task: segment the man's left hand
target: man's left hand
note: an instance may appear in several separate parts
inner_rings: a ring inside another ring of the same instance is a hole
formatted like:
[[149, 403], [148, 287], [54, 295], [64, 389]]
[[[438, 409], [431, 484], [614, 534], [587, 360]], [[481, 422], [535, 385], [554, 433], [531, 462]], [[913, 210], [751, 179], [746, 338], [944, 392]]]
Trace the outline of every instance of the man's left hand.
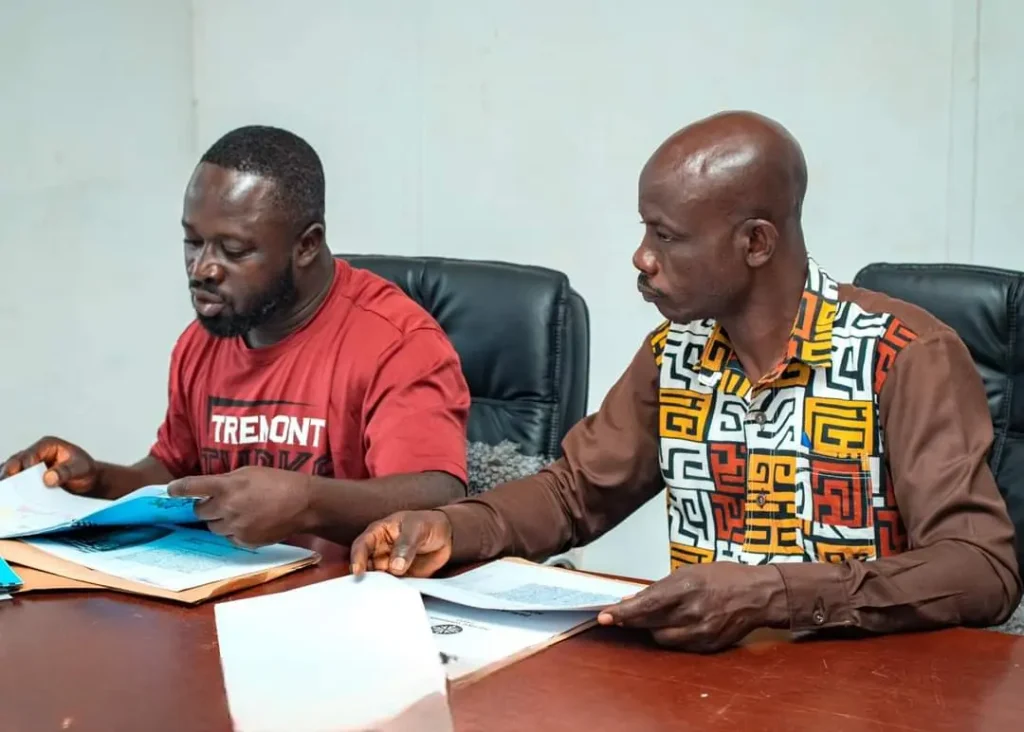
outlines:
[[751, 566], [724, 561], [683, 567], [633, 596], [603, 610], [597, 618], [600, 624], [649, 629], [657, 643], [664, 646], [694, 652], [714, 652], [733, 646], [751, 632], [762, 627], [788, 627], [789, 621], [785, 586], [779, 571], [773, 566]]
[[186, 477], [172, 482], [168, 487], [168, 494], [177, 497], [193, 497], [201, 499], [195, 505], [196, 516], [206, 523], [211, 531], [229, 538], [241, 546], [254, 547], [276, 543], [309, 530], [312, 524], [311, 509], [312, 490], [310, 476], [284, 470], [261, 467], [245, 467], [223, 475]]

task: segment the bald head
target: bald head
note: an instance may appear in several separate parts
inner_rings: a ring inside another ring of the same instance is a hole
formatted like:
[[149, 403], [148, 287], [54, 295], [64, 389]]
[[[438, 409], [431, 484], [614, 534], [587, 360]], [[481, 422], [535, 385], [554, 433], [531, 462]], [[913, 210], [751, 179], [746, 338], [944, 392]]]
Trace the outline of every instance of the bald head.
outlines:
[[773, 120], [751, 112], [725, 112], [701, 120], [679, 130], [661, 145], [647, 163], [641, 177], [641, 185], [667, 186], [675, 189], [680, 200], [709, 203], [721, 212], [738, 217], [767, 219], [777, 227], [798, 224], [807, 184], [806, 164], [799, 144], [785, 128]]
[[754, 290], [774, 287], [780, 280], [802, 280], [806, 261], [800, 218], [807, 182], [805, 159], [796, 140], [779, 123], [752, 112], [724, 112], [686, 126], [660, 145], [644, 167], [639, 180], [639, 207], [646, 234], [633, 260], [640, 273], [640, 291], [656, 302], [664, 315], [677, 322], [707, 318], [720, 318], [744, 308]]

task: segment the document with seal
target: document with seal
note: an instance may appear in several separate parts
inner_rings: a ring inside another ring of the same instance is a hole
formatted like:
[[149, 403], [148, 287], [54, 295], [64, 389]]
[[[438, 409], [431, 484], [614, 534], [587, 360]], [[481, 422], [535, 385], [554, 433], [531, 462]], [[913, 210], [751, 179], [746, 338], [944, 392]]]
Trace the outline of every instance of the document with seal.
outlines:
[[477, 609], [427, 597], [424, 602], [434, 638], [449, 680], [458, 685], [470, 683], [486, 675], [590, 628], [596, 624], [595, 613], [586, 611], [568, 612], [502, 611]]
[[358, 579], [349, 576], [257, 598], [221, 602], [215, 606], [216, 629], [229, 710], [236, 732], [427, 732], [450, 732], [453, 728], [448, 704], [446, 679], [419, 593], [388, 574], [375, 572]]

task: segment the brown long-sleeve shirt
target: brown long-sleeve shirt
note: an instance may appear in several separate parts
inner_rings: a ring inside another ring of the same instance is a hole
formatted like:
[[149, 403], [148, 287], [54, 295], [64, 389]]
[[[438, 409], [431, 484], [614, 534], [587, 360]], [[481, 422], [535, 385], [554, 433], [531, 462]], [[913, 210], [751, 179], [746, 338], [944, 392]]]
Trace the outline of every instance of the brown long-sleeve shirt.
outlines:
[[[489, 559], [500, 555], [549, 556], [599, 537], [668, 485], [669, 535], [673, 564], [729, 559], [776, 566], [785, 583], [793, 630], [846, 626], [881, 632], [1002, 622], [1021, 599], [1021, 585], [1014, 547], [1014, 531], [986, 460], [993, 435], [985, 394], [970, 355], [956, 333], [921, 309], [873, 292], [811, 280], [820, 273], [812, 261], [812, 271], [786, 359], [755, 385], [746, 382], [725, 335], [712, 323], [662, 327], [646, 340], [598, 410], [575, 426], [563, 441], [564, 457], [537, 475], [500, 486], [486, 495], [442, 508], [452, 523], [455, 560]], [[865, 421], [859, 427], [841, 413], [845, 410]], [[699, 451], [709, 444], [710, 460], [702, 465]]]

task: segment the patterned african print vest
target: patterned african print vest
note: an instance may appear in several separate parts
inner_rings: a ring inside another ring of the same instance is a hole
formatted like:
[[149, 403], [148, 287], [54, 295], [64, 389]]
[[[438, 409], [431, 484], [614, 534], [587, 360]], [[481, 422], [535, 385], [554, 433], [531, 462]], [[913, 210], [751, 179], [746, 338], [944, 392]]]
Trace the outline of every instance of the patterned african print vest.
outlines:
[[811, 259], [804, 294], [784, 359], [755, 385], [745, 375], [724, 331], [712, 319], [685, 324], [665, 323], [651, 339], [660, 374], [659, 409], [660, 466], [668, 491], [667, 504], [672, 566], [721, 560], [749, 563], [869, 560], [903, 551], [906, 542], [884, 453], [884, 436], [879, 420], [879, 394], [895, 355], [916, 336], [891, 314], [867, 312], [854, 302], [840, 301], [837, 284]]

